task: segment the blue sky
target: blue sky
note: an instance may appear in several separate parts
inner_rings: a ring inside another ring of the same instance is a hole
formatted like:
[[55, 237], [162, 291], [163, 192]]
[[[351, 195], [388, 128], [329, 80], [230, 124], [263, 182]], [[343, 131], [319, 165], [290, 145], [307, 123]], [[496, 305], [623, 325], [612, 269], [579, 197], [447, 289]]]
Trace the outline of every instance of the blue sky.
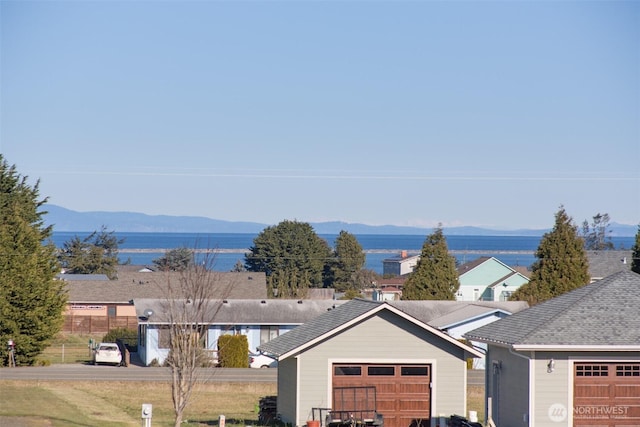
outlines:
[[640, 1], [452, 1], [256, 1], [18, 2], [2, 0], [1, 4], [1, 105], [0, 152], [33, 181], [39, 177], [41, 194], [54, 204], [78, 211], [132, 211], [150, 214], [187, 215], [275, 224], [285, 219], [422, 226], [474, 225], [505, 229], [550, 227], [561, 204], [577, 223], [606, 211], [614, 222], [638, 225], [640, 218]]

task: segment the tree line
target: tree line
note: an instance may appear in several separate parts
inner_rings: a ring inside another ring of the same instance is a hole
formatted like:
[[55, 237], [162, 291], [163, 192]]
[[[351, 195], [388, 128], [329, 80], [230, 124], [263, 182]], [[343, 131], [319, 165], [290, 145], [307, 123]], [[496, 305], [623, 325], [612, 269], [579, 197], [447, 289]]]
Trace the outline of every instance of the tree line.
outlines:
[[[0, 155], [0, 339], [4, 344], [10, 339], [17, 343], [16, 362], [23, 365], [33, 364], [37, 355], [47, 346], [50, 339], [61, 330], [67, 297], [63, 282], [55, 279], [62, 268], [71, 273], [102, 274], [114, 279], [118, 262], [118, 246], [122, 241], [104, 227], [83, 239], [73, 237], [59, 250], [51, 243], [52, 226], [45, 226], [43, 206], [48, 200], [39, 196], [39, 181], [33, 185]], [[273, 298], [303, 298], [311, 288], [332, 288], [350, 298], [361, 295], [361, 291], [379, 279], [377, 273], [364, 269], [365, 257], [362, 247], [355, 236], [345, 231], [340, 232], [332, 247], [317, 235], [309, 223], [285, 220], [278, 224], [264, 229], [254, 240], [242, 264], [236, 266], [235, 270], [264, 272], [267, 278], [268, 292]], [[536, 304], [588, 283], [589, 279], [586, 250], [612, 249], [608, 228], [609, 216], [605, 214], [594, 215], [592, 224], [583, 223], [581, 232], [562, 206], [556, 214], [554, 228], [543, 236], [538, 247], [529, 282], [512, 295], [512, 299]], [[425, 239], [417, 266], [405, 281], [402, 298], [408, 300], [430, 299], [455, 300], [459, 284], [455, 258], [449, 253], [442, 226], [438, 225]], [[195, 268], [193, 251], [187, 248], [178, 248], [153, 261], [158, 269], [188, 272]], [[640, 224], [633, 248], [631, 269], [640, 274]], [[0, 364], [7, 363], [8, 349], [3, 344], [0, 348]]]

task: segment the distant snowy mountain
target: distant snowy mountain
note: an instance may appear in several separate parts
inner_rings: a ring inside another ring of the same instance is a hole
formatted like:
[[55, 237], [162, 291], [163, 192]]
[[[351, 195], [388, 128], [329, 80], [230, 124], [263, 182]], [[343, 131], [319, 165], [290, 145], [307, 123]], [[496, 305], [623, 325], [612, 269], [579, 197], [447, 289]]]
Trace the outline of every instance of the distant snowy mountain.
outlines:
[[[220, 233], [259, 233], [271, 224], [227, 221], [195, 216], [180, 216], [152, 215], [130, 212], [77, 212], [56, 205], [48, 204], [43, 207], [48, 212], [44, 217], [46, 225], [53, 225], [54, 231], [65, 231], [78, 232], [99, 230], [103, 225], [109, 230], [120, 232], [148, 232], [152, 233], [167, 232]], [[310, 223], [317, 234], [336, 234], [343, 230], [353, 234], [385, 234], [426, 235], [431, 233], [433, 229], [387, 225], [379, 226], [360, 224], [337, 222]], [[540, 236], [549, 230], [522, 229], [518, 230], [494, 230], [475, 227], [448, 227], [444, 229], [446, 235]], [[610, 228], [612, 236], [636, 236], [637, 226], [612, 223]]]

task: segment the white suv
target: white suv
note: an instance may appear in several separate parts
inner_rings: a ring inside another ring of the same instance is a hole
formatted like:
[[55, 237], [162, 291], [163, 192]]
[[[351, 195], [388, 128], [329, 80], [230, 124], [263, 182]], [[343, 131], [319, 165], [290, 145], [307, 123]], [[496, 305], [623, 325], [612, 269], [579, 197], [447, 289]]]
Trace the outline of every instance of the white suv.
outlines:
[[93, 355], [93, 364], [95, 365], [103, 363], [104, 364], [111, 364], [120, 365], [122, 361], [122, 355], [118, 346], [116, 343], [100, 343], [95, 349]]

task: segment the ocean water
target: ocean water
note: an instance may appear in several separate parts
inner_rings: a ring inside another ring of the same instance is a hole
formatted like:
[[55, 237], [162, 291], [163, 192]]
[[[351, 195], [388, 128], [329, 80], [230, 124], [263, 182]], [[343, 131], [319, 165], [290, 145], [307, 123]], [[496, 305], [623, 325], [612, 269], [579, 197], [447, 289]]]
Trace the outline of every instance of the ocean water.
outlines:
[[[119, 256], [121, 262], [129, 261], [137, 265], [153, 265], [153, 260], [163, 256], [167, 250], [182, 247], [193, 249], [216, 249], [220, 251], [215, 254], [213, 269], [219, 271], [230, 271], [238, 261], [244, 262], [244, 253], [253, 245], [253, 241], [257, 234], [234, 233], [115, 233], [118, 239], [125, 239], [119, 246], [120, 251]], [[446, 236], [448, 248], [460, 263], [472, 261], [483, 256], [493, 256], [508, 265], [529, 267], [535, 260], [534, 253], [540, 242], [541, 237], [535, 236], [459, 236]], [[419, 254], [427, 235], [355, 235], [367, 255], [365, 267], [382, 274], [382, 260], [397, 256], [405, 249], [410, 255]], [[56, 247], [62, 247], [65, 242], [76, 236], [83, 238], [89, 233], [54, 232], [52, 238]], [[631, 248], [635, 241], [635, 237], [615, 237], [611, 240], [616, 248]], [[333, 247], [337, 234], [318, 234]]]

